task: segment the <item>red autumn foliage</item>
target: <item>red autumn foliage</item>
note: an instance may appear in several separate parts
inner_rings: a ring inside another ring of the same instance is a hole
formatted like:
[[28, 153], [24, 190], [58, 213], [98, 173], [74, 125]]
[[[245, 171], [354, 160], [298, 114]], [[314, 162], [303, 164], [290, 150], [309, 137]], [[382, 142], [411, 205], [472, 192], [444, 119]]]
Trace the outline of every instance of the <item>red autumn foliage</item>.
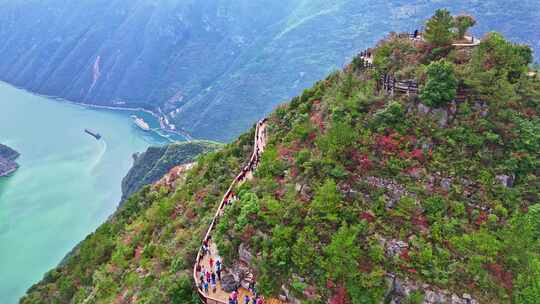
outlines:
[[339, 286], [336, 290], [335, 294], [332, 297], [329, 302], [331, 304], [345, 304], [350, 303], [347, 294], [345, 287], [341, 286]]
[[380, 136], [378, 140], [377, 145], [383, 152], [389, 153], [393, 153], [397, 151], [399, 147], [399, 141], [394, 138], [394, 134], [384, 136]]
[[415, 274], [419, 272], [415, 269], [413, 268], [409, 268], [406, 270], [410, 273], [411, 273]]
[[189, 208], [188, 208], [185, 213], [186, 217], [189, 219], [194, 219], [197, 215], [197, 214], [193, 209]]
[[293, 156], [294, 152], [293, 150], [285, 147], [281, 145], [280, 145], [277, 150], [278, 154], [281, 159], [289, 159]]
[[135, 255], [134, 256], [135, 260], [139, 260], [142, 254], [143, 248], [143, 246], [142, 245], [138, 245], [135, 251]]
[[371, 273], [373, 269], [373, 265], [370, 261], [366, 259], [367, 260], [362, 259], [359, 264], [359, 266], [358, 268], [361, 272], [366, 273]]
[[351, 155], [354, 162], [356, 164], [364, 171], [366, 171], [372, 169], [373, 165], [372, 161], [369, 159], [367, 155], [358, 153], [357, 151], [352, 151]]
[[414, 149], [411, 153], [411, 157], [421, 162], [424, 161], [424, 154], [422, 149]]
[[399, 153], [399, 157], [403, 159], [408, 159], [409, 157], [409, 153], [406, 151], [400, 151]]
[[198, 202], [202, 202], [207, 195], [206, 189], [202, 189], [198, 191], [195, 195], [195, 197]]
[[175, 220], [177, 216], [177, 214], [176, 210], [173, 210], [170, 215], [170, 219], [173, 220]]
[[426, 217], [422, 214], [417, 214], [412, 217], [411, 222], [413, 225], [426, 229], [430, 228]]
[[274, 193], [274, 197], [277, 199], [281, 199], [285, 195], [286, 189], [284, 188], [278, 188]]
[[308, 143], [313, 143], [317, 137], [317, 133], [316, 132], [313, 132], [309, 133], [307, 140]]
[[251, 240], [251, 239], [255, 233], [255, 229], [252, 224], [248, 224], [244, 229], [242, 234], [240, 235], [240, 239], [244, 242]]
[[317, 112], [312, 113], [310, 117], [310, 120], [312, 124], [318, 127], [320, 131], [324, 131], [325, 130], [325, 126], [323, 117], [321, 112], [315, 111]]
[[293, 160], [294, 156], [294, 154], [301, 150], [302, 146], [298, 141], [294, 141], [291, 145], [291, 147], [286, 147], [282, 145], [278, 146], [277, 151], [280, 158], [286, 160]]
[[406, 248], [405, 248], [401, 251], [400, 255], [401, 259], [405, 260], [406, 261], [411, 261], [411, 259], [409, 255], [409, 250]]
[[513, 287], [513, 275], [510, 271], [506, 271], [501, 264], [492, 263], [490, 264], [486, 264], [485, 267], [489, 272], [496, 280], [498, 282], [511, 294]]
[[411, 167], [407, 169], [406, 168], [406, 173], [411, 176], [416, 177], [420, 175], [421, 173], [421, 168], [417, 167]]
[[487, 221], [488, 216], [486, 212], [485, 211], [481, 211], [478, 217], [475, 221], [476, 226], [477, 225], [480, 225], [485, 222]]
[[370, 212], [362, 212], [360, 216], [360, 218], [365, 220], [369, 223], [371, 223], [375, 221], [375, 216]]
[[299, 174], [299, 169], [295, 166], [291, 168], [290, 173], [291, 177], [294, 178], [298, 176]]

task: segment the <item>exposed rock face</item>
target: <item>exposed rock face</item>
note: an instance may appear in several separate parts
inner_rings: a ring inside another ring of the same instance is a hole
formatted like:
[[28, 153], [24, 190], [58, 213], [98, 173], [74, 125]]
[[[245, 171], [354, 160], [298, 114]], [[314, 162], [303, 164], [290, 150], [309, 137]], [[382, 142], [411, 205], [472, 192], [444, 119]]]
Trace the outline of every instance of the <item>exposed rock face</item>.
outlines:
[[189, 163], [187, 164], [181, 165], [173, 167], [170, 171], [153, 185], [157, 188], [162, 187], [166, 187], [170, 189], [174, 189], [176, 184], [185, 180], [185, 173], [196, 165], [196, 163]]
[[[478, 304], [478, 302], [465, 292], [461, 297], [447, 290], [443, 290], [433, 286], [404, 278], [400, 278], [390, 272], [386, 277], [387, 285], [389, 286], [386, 294], [386, 298], [389, 303], [396, 304], [403, 303], [403, 300], [415, 291], [421, 291], [424, 295], [424, 299], [423, 304], [441, 304], [445, 303], [452, 304]], [[400, 255], [405, 250], [409, 249], [409, 244], [403, 241], [394, 239], [388, 240], [380, 236], [379, 241], [385, 251], [385, 255], [390, 258]]]
[[497, 181], [506, 188], [511, 187], [513, 185], [515, 177], [514, 175], [508, 176], [510, 175], [497, 175], [496, 178]]
[[452, 179], [450, 178], [443, 178], [440, 183], [441, 187], [442, 188], [446, 191], [449, 191], [451, 187], [452, 183]]
[[226, 274], [222, 276], [222, 278], [221, 285], [224, 291], [228, 292], [232, 292], [241, 286], [240, 285], [237, 281], [236, 281], [234, 276], [231, 274]]
[[397, 183], [392, 180], [371, 176], [370, 176], [365, 179], [370, 186], [382, 189], [386, 189], [389, 196], [388, 199], [387, 208], [392, 208], [395, 204], [398, 201], [404, 196], [414, 196], [414, 194], [410, 193], [406, 190], [404, 186]]
[[249, 265], [251, 262], [253, 258], [253, 256], [250, 251], [244, 243], [241, 243], [239, 247], [239, 257], [241, 261]]
[[422, 284], [405, 279], [399, 278], [393, 274], [388, 274], [386, 278], [389, 288], [386, 297], [389, 303], [396, 304], [403, 303], [404, 299], [414, 292], [419, 291], [424, 293], [424, 297], [423, 304], [478, 304], [478, 301], [472, 298], [469, 294], [465, 293], [460, 296], [447, 290], [442, 290], [427, 284]]
[[448, 124], [449, 118], [448, 113], [446, 109], [436, 109], [432, 111], [434, 112], [433, 113], [438, 122], [439, 127], [443, 128], [447, 126]]
[[431, 108], [427, 106], [422, 103], [419, 103], [417, 107], [419, 112], [423, 114], [428, 114], [431, 110]]

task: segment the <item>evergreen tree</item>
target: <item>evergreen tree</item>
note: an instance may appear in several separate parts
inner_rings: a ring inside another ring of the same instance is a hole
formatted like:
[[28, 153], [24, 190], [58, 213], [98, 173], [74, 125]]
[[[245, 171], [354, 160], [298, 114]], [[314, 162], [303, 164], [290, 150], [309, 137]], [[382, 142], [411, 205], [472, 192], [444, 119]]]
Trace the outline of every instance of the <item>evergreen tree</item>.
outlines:
[[476, 24], [476, 20], [472, 16], [466, 15], [459, 15], [454, 18], [454, 24], [458, 31], [458, 37], [459, 39], [463, 39], [468, 29]]
[[436, 46], [444, 46], [450, 44], [454, 36], [452, 29], [454, 25], [454, 21], [449, 11], [445, 9], [438, 9], [433, 17], [427, 21], [426, 26], [424, 37], [426, 41]]

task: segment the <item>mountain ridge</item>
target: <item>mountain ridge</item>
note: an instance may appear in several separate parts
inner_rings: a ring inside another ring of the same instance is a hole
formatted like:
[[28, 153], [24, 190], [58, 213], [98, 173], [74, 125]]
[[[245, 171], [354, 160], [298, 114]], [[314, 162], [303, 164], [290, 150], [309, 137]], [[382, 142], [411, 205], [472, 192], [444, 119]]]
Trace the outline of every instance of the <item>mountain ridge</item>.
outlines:
[[[540, 276], [539, 200], [538, 153], [540, 146], [538, 111], [540, 79], [528, 66], [533, 56], [529, 47], [507, 41], [501, 34], [489, 33], [479, 44], [466, 49], [452, 44], [456, 39], [449, 27], [431, 26], [415, 38], [408, 33], [389, 35], [340, 71], [336, 71], [273, 112], [267, 120], [268, 142], [253, 178], [232, 189], [238, 198], [224, 209], [212, 237], [223, 260], [224, 270], [233, 277], [254, 278], [260, 295], [310, 303], [502, 303], [536, 303]], [[131, 196], [109, 221], [88, 237], [65, 264], [49, 272], [41, 282], [31, 287], [21, 303], [60, 302], [158, 302], [185, 303], [198, 301], [192, 280], [196, 254], [223, 194], [248, 162], [254, 149], [255, 127], [218, 151], [202, 156], [174, 187], [146, 187]], [[455, 19], [446, 12], [438, 11], [433, 19], [448, 25]], [[411, 93], [411, 84], [402, 91], [395, 83], [415, 80], [418, 90]]]
[[[457, 11], [466, 11], [478, 16], [478, 34], [486, 33], [490, 29], [502, 30], [516, 41], [527, 42], [537, 49], [540, 44], [540, 36], [528, 26], [538, 18], [539, 3], [529, 0], [514, 4], [497, 2], [443, 1], [412, 4], [408, 1], [374, 2], [339, 1], [335, 2], [288, 0], [279, 4], [261, 0], [235, 2], [228, 0], [214, 0], [202, 5], [190, 0], [154, 1], [149, 0], [75, 3], [63, 0], [25, 0], [16, 2], [6, 1], [0, 16], [0, 37], [9, 43], [0, 48], [0, 55], [6, 59], [0, 65], [1, 80], [43, 95], [62, 97], [71, 101], [119, 107], [144, 108], [163, 118], [164, 126], [177, 128], [200, 138], [226, 141], [243, 132], [251, 123], [271, 112], [279, 103], [288, 99], [352, 58], [355, 52], [376, 42], [378, 33], [406, 28], [412, 32], [436, 7], [445, 6]], [[321, 16], [317, 13], [329, 7], [329, 11]], [[213, 121], [223, 125], [216, 129]], [[521, 18], [511, 18], [519, 13]], [[235, 112], [235, 119], [228, 119]]]

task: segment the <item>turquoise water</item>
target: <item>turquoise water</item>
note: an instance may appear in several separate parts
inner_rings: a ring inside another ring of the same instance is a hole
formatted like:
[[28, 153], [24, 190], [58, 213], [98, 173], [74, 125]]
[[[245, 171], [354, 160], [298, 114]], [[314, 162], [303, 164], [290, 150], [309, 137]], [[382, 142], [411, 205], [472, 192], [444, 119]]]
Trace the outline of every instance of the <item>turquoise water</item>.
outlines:
[[[144, 132], [135, 127], [130, 118], [131, 114], [148, 117], [140, 113], [105, 110], [95, 110], [34, 95], [0, 82], [0, 142], [8, 145], [20, 152], [21, 156], [17, 161], [21, 167], [12, 177], [0, 178], [0, 302], [4, 304], [17, 303], [20, 296], [47, 271], [56, 265], [75, 245], [107, 219], [114, 211], [121, 195], [120, 182], [132, 164], [132, 153], [145, 150], [149, 145], [163, 144], [164, 140], [156, 135]], [[99, 141], [82, 132], [86, 128], [94, 129], [104, 137]]]

